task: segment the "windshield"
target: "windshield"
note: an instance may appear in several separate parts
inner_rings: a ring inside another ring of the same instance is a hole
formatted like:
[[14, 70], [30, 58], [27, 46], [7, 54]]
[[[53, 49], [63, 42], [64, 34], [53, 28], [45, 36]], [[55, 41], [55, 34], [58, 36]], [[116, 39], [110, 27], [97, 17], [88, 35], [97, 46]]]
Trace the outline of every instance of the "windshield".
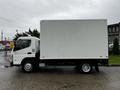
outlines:
[[31, 42], [31, 40], [26, 39], [22, 40], [24, 39], [20, 39], [15, 42], [15, 46], [14, 51], [20, 50], [26, 48], [30, 46]]

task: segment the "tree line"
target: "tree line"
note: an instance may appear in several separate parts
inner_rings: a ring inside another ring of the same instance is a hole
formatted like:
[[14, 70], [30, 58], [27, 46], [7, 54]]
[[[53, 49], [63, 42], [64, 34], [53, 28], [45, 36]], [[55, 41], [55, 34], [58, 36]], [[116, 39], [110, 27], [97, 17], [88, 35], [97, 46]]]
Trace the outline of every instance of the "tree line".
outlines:
[[40, 31], [39, 33], [37, 29], [31, 30], [29, 27], [29, 30], [21, 33], [16, 33], [14, 38], [13, 39], [15, 42], [19, 37], [24, 36], [22, 37], [27, 36], [29, 35], [34, 36], [38, 38], [40, 37]]

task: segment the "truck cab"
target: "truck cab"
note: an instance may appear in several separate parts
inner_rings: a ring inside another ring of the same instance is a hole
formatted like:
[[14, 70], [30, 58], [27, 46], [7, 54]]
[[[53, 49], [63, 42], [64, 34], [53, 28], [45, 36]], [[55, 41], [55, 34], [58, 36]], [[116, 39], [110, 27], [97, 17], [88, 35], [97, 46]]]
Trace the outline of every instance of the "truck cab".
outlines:
[[[15, 43], [15, 48], [14, 46], [13, 53], [12, 52], [13, 56], [12, 54], [13, 58], [12, 62], [14, 66], [18, 66], [21, 65], [27, 61], [25, 60], [31, 60], [29, 59], [35, 60], [36, 56], [38, 57], [40, 55], [36, 54], [39, 52], [40, 48], [40, 39], [35, 37], [30, 36], [28, 37], [22, 37], [18, 38], [18, 39]], [[29, 68], [29, 66], [25, 66], [28, 68]]]

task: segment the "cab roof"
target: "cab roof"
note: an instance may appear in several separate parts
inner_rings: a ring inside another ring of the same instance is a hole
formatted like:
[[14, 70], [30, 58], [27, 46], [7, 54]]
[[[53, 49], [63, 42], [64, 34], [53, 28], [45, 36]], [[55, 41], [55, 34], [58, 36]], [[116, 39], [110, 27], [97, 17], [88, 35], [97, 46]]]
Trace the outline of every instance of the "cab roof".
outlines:
[[19, 37], [18, 40], [21, 39], [34, 39], [41, 40], [39, 38], [32, 36], [27, 36], [23, 37]]

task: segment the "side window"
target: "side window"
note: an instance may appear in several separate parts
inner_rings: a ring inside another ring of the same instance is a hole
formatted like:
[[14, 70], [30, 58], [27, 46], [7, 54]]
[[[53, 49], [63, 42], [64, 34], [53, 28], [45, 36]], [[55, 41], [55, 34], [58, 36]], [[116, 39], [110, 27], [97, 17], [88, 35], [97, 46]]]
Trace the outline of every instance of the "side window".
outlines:
[[19, 40], [15, 43], [15, 46], [14, 51], [15, 51], [29, 47], [31, 44], [31, 40], [26, 40], [28, 39], [24, 40], [21, 39]]
[[22, 43], [21, 46], [21, 48], [25, 48], [30, 46], [31, 41], [29, 40], [24, 40], [20, 43]]

